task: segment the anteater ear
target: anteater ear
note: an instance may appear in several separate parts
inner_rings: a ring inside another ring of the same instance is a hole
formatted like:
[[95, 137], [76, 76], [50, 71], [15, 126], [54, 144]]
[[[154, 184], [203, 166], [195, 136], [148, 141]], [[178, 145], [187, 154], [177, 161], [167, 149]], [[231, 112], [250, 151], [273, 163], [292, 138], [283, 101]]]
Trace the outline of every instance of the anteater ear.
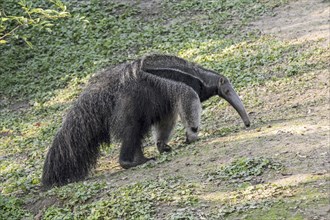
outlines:
[[225, 79], [222, 77], [221, 76], [219, 81], [221, 86], [222, 85], [225, 83]]

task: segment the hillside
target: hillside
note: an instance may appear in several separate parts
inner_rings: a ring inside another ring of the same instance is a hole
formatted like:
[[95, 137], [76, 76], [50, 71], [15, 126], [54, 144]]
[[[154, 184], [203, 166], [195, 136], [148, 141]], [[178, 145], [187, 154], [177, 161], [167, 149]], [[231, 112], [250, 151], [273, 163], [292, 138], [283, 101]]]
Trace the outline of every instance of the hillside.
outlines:
[[[0, 150], [0, 219], [330, 219], [329, 193], [330, 93], [329, 1], [287, 0], [281, 1], [269, 0], [199, 1], [195, 0], [165, 1], [82, 1], [75, 0], [66, 2], [71, 14], [70, 18], [58, 21], [51, 33], [32, 29], [30, 38], [32, 49], [16, 40], [10, 45], [0, 45], [0, 85], [1, 89]], [[200, 140], [192, 144], [185, 144], [183, 126], [179, 123], [170, 144], [175, 150], [160, 156], [150, 138], [146, 140], [145, 154], [156, 157], [156, 161], [128, 170], [120, 169], [118, 162], [118, 143], [102, 146], [102, 153], [95, 171], [84, 181], [45, 191], [40, 191], [40, 179], [45, 155], [64, 116], [91, 76], [102, 68], [137, 58], [150, 53], [174, 54], [216, 71], [228, 77], [241, 97], [253, 123], [247, 130], [235, 110], [223, 100], [215, 96], [204, 103]], [[4, 8], [12, 7], [10, 1]]]

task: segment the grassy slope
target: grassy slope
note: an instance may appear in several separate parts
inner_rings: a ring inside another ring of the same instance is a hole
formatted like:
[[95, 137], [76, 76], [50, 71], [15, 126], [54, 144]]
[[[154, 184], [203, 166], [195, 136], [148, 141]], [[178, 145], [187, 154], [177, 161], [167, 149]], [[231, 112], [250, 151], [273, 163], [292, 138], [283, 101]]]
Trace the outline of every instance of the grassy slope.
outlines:
[[[138, 57], [146, 53], [159, 52], [176, 54], [222, 73], [230, 78], [235, 86], [244, 95], [250, 98], [249, 107], [258, 106], [261, 101], [255, 98], [248, 91], [255, 86], [263, 86], [267, 88], [276, 88], [276, 82], [293, 82], [300, 76], [307, 77], [304, 73], [313, 70], [324, 69], [329, 51], [318, 47], [316, 42], [293, 43], [288, 41], [281, 41], [269, 36], [261, 36], [256, 32], [241, 32], [248, 22], [265, 13], [271, 14], [273, 8], [279, 5], [279, 1], [213, 1], [209, 3], [199, 3], [204, 1], [182, 1], [178, 3], [169, 0], [155, 5], [155, 9], [150, 9], [148, 4], [144, 6], [108, 3], [104, 1], [93, 1], [89, 4], [82, 1], [70, 1], [69, 6], [73, 17], [57, 24], [52, 33], [46, 33], [31, 30], [32, 49], [13, 41], [14, 46], [1, 46], [0, 63], [1, 108], [0, 135], [1, 140], [0, 155], [1, 159], [0, 170], [1, 188], [0, 203], [0, 217], [5, 219], [14, 218], [31, 217], [39, 213], [46, 219], [99, 218], [106, 216], [113, 218], [138, 218], [142, 219], [157, 218], [216, 218], [235, 215], [257, 209], [254, 213], [248, 215], [264, 215], [260, 208], [270, 207], [275, 216], [278, 209], [284, 216], [292, 213], [284, 208], [279, 199], [292, 194], [291, 186], [273, 185], [258, 185], [252, 182], [256, 175], [272, 174], [281, 168], [276, 161], [264, 159], [261, 154], [252, 159], [233, 155], [238, 161], [221, 160], [225, 167], [220, 168], [212, 162], [213, 149], [218, 146], [218, 153], [227, 154], [219, 141], [211, 142], [225, 136], [241, 133], [236, 114], [229, 114], [228, 118], [220, 117], [227, 109], [227, 105], [214, 98], [204, 104], [202, 141], [181, 149], [183, 132], [180, 125], [172, 142], [176, 150], [170, 154], [159, 156], [157, 163], [122, 172], [109, 160], [116, 159], [117, 149], [104, 145], [104, 155], [100, 160], [99, 168], [90, 180], [41, 193], [38, 189], [44, 155], [66, 111], [90, 75], [102, 67]], [[201, 181], [189, 177], [189, 168], [182, 171], [176, 169], [177, 162], [197, 170], [199, 166], [203, 166]], [[247, 202], [240, 195], [261, 191], [268, 195], [252, 204]], [[218, 184], [230, 195], [223, 195], [224, 200], [205, 199], [204, 194], [218, 191]], [[256, 117], [254, 123], [262, 127], [272, 116]], [[308, 194], [314, 200], [319, 192], [311, 190]], [[156, 154], [153, 148], [147, 150], [149, 154]], [[325, 199], [321, 197], [318, 201], [325, 204]], [[292, 206], [296, 205], [297, 198], [292, 200]], [[199, 147], [206, 145], [202, 154]], [[313, 184], [313, 180], [308, 182], [303, 184]], [[216, 204], [223, 204], [220, 209]], [[157, 175], [160, 171], [164, 175]], [[314, 180], [313, 176], [308, 179]]]

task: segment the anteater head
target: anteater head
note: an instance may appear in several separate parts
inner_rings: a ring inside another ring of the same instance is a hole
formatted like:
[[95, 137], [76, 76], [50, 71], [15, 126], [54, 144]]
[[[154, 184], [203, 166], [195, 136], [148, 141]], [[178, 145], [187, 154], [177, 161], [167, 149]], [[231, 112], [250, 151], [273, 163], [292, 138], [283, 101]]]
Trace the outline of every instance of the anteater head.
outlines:
[[235, 91], [230, 82], [226, 77], [222, 76], [219, 78], [218, 85], [218, 95], [230, 103], [235, 109], [238, 113], [242, 119], [246, 127], [249, 127], [250, 125], [250, 120], [245, 109], [243, 104], [237, 93]]

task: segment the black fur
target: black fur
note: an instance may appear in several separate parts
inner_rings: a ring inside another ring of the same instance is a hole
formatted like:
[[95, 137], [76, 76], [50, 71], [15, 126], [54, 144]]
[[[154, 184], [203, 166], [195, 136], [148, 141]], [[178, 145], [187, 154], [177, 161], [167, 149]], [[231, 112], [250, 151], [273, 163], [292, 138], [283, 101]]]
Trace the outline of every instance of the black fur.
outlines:
[[170, 69], [180, 71], [200, 79], [203, 83], [209, 87], [218, 87], [220, 78], [227, 79], [224, 76], [211, 70], [202, 67], [194, 63], [188, 61], [176, 56], [158, 54], [148, 55], [143, 58], [143, 63], [142, 70], [159, 69]]
[[198, 127], [191, 127], [191, 130], [196, 133], [198, 131]]
[[166, 68], [157, 68], [153, 69], [149, 68], [151, 69], [145, 69], [145, 71], [151, 74], [164, 78], [172, 80], [183, 83], [194, 89], [194, 90], [198, 95], [200, 99], [202, 102], [218, 94], [218, 86], [210, 86], [206, 85], [203, 81], [195, 76], [191, 75], [188, 74], [178, 69]]

